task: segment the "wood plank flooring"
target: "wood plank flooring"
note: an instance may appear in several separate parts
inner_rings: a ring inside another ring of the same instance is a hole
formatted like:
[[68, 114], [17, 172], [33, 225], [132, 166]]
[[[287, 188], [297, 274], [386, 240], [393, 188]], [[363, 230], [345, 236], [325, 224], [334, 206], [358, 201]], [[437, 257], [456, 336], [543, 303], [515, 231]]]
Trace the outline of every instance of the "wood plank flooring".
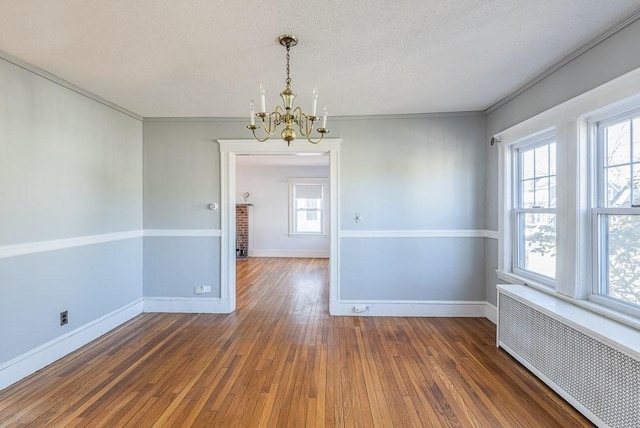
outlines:
[[191, 314], [144, 314], [24, 380], [0, 392], [0, 426], [141, 427], [505, 427], [579, 427], [591, 425], [586, 419], [495, 345], [495, 325], [483, 318], [415, 318], [329, 317], [328, 312], [328, 262], [320, 259], [266, 259], [247, 259], [238, 262], [237, 311], [229, 315]]

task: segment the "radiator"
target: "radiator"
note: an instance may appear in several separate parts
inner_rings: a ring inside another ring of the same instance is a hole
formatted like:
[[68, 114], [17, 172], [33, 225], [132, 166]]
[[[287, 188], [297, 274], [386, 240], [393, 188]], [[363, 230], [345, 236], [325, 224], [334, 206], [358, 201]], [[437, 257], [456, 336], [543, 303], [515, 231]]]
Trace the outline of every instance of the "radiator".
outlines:
[[[550, 311], [540, 309], [514, 294], [499, 288], [498, 299], [498, 344], [599, 427], [640, 427], [640, 361], [588, 333], [588, 329], [577, 329]], [[546, 299], [555, 299], [549, 295]]]

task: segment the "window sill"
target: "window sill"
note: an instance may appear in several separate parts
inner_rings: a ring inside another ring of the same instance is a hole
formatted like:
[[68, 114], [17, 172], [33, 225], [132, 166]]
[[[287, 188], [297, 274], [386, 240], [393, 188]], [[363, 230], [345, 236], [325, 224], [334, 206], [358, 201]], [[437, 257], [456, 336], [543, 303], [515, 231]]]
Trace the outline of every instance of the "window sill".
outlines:
[[496, 273], [499, 278], [512, 284], [517, 284], [529, 286], [540, 291], [548, 293], [553, 295], [557, 294], [551, 285], [544, 284], [536, 281], [514, 273], [497, 270], [496, 269]]
[[327, 238], [330, 236], [327, 234], [304, 234], [300, 233], [294, 234], [295, 233], [290, 233], [287, 235], [291, 238]]
[[518, 284], [527, 286], [577, 306], [611, 320], [632, 328], [636, 330], [640, 330], [640, 318], [623, 313], [612, 309], [606, 306], [588, 300], [578, 299], [574, 299], [557, 292], [551, 287], [534, 282], [512, 273], [496, 270], [498, 278], [511, 284]]

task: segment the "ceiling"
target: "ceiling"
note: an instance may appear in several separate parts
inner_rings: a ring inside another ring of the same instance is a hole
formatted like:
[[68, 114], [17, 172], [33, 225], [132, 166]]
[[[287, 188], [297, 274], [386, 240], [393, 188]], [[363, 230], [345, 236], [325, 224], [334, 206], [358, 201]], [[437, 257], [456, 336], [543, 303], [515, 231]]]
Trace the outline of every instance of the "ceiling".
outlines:
[[284, 84], [284, 48], [279, 45], [276, 37], [285, 32], [297, 35], [301, 41], [291, 52], [291, 74], [293, 90], [298, 92], [298, 105], [309, 111], [312, 88], [319, 88], [319, 110], [326, 105], [330, 115], [397, 114], [485, 110], [640, 8], [640, 0], [401, 0], [335, 0], [313, 1], [255, 0], [230, 1], [210, 0], [0, 0], [0, 51], [42, 69], [143, 117], [238, 117], [248, 115], [249, 99], [258, 99], [258, 83], [263, 80], [267, 91], [267, 108], [274, 109]]

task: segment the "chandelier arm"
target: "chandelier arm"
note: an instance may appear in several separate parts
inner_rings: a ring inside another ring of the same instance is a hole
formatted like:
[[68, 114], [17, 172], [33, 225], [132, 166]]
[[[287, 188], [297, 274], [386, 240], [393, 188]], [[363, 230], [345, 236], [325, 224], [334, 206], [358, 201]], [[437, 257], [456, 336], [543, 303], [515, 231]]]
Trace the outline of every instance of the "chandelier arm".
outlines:
[[275, 109], [271, 114], [275, 116], [276, 125], [278, 125], [284, 121], [284, 116], [286, 115], [286, 111], [282, 106], [278, 105], [277, 105]]
[[255, 129], [252, 129], [252, 132], [255, 139], [259, 142], [263, 142], [267, 141], [270, 137], [272, 133], [270, 134], [268, 133], [266, 137], [262, 139], [257, 136], [256, 133]]
[[274, 134], [277, 130], [277, 125], [279, 124], [277, 114], [275, 120], [273, 120], [274, 113], [270, 113], [267, 115], [269, 119], [268, 124], [267, 126], [264, 116], [263, 118], [262, 127], [268, 135], [270, 135]]
[[313, 130], [313, 125], [315, 120], [315, 116], [311, 116], [304, 114], [299, 106], [296, 109], [297, 114], [297, 118], [296, 122], [302, 135], [306, 138], [310, 135]]
[[317, 141], [313, 141], [312, 139], [307, 136], [306, 137], [307, 141], [308, 141], [313, 144], [317, 144], [321, 142], [322, 141], [324, 137], [324, 133], [322, 133], [321, 132], [320, 137]]
[[303, 119], [304, 117], [306, 120], [306, 116], [302, 111], [300, 107], [296, 107], [293, 113], [293, 118], [294, 122], [298, 125], [299, 128], [301, 133], [306, 134], [303, 130]]
[[308, 117], [305, 114], [304, 126], [304, 130], [302, 124], [303, 123], [299, 123], [300, 132], [305, 138], [309, 139], [309, 136], [313, 130], [313, 121], [310, 121]]

